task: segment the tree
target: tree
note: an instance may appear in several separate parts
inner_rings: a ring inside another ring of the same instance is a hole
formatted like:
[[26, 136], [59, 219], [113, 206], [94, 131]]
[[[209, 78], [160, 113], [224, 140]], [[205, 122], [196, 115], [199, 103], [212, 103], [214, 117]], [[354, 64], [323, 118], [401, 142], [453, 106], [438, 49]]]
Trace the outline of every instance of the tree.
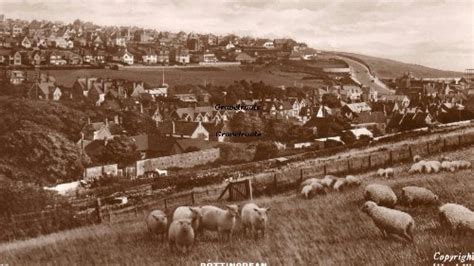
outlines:
[[257, 144], [256, 149], [254, 160], [264, 160], [269, 158], [276, 157], [278, 154], [278, 148], [273, 142], [269, 142], [267, 141], [265, 142], [261, 142]]
[[[239, 131], [244, 132], [258, 132], [263, 134], [265, 130], [265, 125], [263, 121], [260, 117], [252, 115], [248, 113], [238, 112], [233, 117], [230, 122], [230, 127], [234, 133]], [[243, 138], [232, 138], [237, 142], [246, 142], [252, 141], [256, 140], [252, 138], [247, 138], [241, 137]]]
[[137, 147], [135, 143], [131, 138], [124, 136], [118, 136], [107, 142], [106, 145], [104, 142], [104, 148], [101, 157], [103, 163], [118, 163], [120, 168], [134, 162], [140, 158], [140, 153], [137, 151]]
[[322, 99], [322, 104], [327, 106], [330, 108], [337, 108], [341, 107], [341, 104], [339, 99], [337, 99], [336, 95], [335, 95], [331, 93], [325, 93], [327, 94], [323, 94]]
[[289, 122], [285, 120], [274, 119], [270, 120], [269, 120], [266, 126], [266, 139], [269, 140], [274, 140], [278, 141], [287, 142], [291, 140], [292, 138], [293, 137], [288, 134], [288, 131], [290, 127], [291, 126]]

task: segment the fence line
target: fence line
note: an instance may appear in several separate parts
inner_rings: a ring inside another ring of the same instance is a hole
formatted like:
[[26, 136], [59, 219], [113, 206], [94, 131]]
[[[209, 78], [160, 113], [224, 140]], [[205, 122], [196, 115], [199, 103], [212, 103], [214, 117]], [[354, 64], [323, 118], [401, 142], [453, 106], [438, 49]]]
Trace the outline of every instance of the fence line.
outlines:
[[[465, 134], [461, 133], [459, 134], [436, 139], [425, 140], [412, 144], [408, 144], [390, 149], [375, 151], [369, 154], [356, 155], [356, 156], [349, 158], [336, 159], [315, 163], [310, 166], [304, 166], [296, 168], [291, 168], [275, 172], [266, 172], [252, 175], [245, 177], [251, 179], [256, 195], [261, 194], [278, 192], [295, 186], [308, 177], [321, 176], [328, 174], [338, 175], [363, 172], [411, 160], [415, 154], [423, 156], [455, 149], [466, 145], [470, 145], [474, 144], [474, 133]], [[165, 210], [170, 210], [181, 205], [194, 205], [206, 200], [215, 200], [220, 192], [209, 196], [209, 190], [200, 192], [190, 192], [171, 197], [163, 198], [153, 203], [148, 203], [138, 207], [146, 210], [152, 205], [157, 208]]]
[[[255, 173], [246, 177], [252, 180], [254, 194], [276, 193], [294, 187], [308, 177], [321, 176], [328, 174], [338, 175], [368, 171], [374, 169], [410, 160], [416, 154], [423, 156], [453, 150], [465, 146], [474, 144], [474, 132], [468, 133], [461, 133], [436, 139], [421, 140], [417, 143], [404, 145], [390, 149], [378, 150], [368, 154], [356, 155], [352, 157], [313, 162], [296, 168], [289, 168], [271, 172]], [[129, 205], [119, 209], [104, 205], [100, 198], [96, 199], [71, 199], [71, 205], [89, 207], [77, 212], [76, 218], [87, 223], [119, 222], [130, 219], [135, 220], [152, 208], [157, 208], [169, 211], [181, 205], [194, 205], [217, 199], [224, 186], [218, 186], [213, 188], [208, 188], [197, 191], [187, 192], [169, 197], [143, 193], [137, 189], [131, 190], [147, 200], [139, 204]], [[18, 232], [27, 230], [32, 224], [36, 226], [43, 226], [40, 222], [46, 222], [53, 223], [55, 217], [49, 217], [48, 213], [53, 215], [57, 209], [13, 215], [8, 219], [0, 220], [2, 227], [7, 228], [6, 232], [0, 232], [6, 235], [14, 235]]]

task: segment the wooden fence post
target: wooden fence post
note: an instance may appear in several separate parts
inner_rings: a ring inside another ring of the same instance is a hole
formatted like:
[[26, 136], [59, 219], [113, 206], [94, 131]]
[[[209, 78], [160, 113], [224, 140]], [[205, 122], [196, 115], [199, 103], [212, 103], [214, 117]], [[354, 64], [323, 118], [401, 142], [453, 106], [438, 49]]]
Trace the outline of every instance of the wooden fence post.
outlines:
[[409, 145], [409, 154], [411, 160], [413, 158], [413, 154], [411, 145]]
[[351, 171], [350, 159], [347, 159], [347, 169], [348, 169], [347, 171], [348, 175]]
[[191, 192], [191, 196], [192, 204], [195, 204], [195, 197], [194, 192], [195, 191]]
[[102, 217], [103, 219], [102, 215], [101, 204], [101, 199], [99, 198], [97, 198], [96, 203], [96, 207], [97, 217], [98, 223], [102, 223]]
[[447, 151], [447, 148], [446, 139], [443, 139], [443, 151]]
[[461, 139], [462, 135], [459, 135], [458, 138], [458, 146], [461, 146], [461, 141], [462, 143]]
[[323, 171], [324, 175], [327, 175], [327, 168], [325, 163], [323, 166]]
[[135, 217], [138, 217], [138, 206], [135, 206], [135, 210], [134, 208], [135, 213]]
[[14, 240], [16, 238], [17, 230], [16, 222], [14, 216], [15, 215], [10, 215], [10, 221], [13, 233]]
[[274, 173], [274, 191], [277, 191], [277, 175], [278, 174]]
[[164, 202], [165, 210], [169, 209], [168, 208], [167, 204], [167, 200], [165, 197]]
[[300, 171], [300, 185], [303, 181], [303, 168], [301, 168]]
[[253, 200], [253, 192], [252, 183], [252, 179], [250, 178], [249, 177], [248, 182], [249, 190], [250, 200]]

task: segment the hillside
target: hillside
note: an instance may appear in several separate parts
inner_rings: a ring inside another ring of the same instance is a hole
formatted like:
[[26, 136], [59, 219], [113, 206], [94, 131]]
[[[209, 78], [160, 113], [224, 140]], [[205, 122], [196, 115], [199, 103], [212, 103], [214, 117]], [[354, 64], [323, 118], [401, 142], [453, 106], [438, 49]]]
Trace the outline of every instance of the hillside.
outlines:
[[351, 53], [341, 52], [334, 52], [337, 54], [344, 56], [344, 55], [357, 58], [363, 60], [370, 67], [372, 71], [377, 77], [382, 78], [394, 78], [402, 76], [405, 72], [409, 71], [416, 77], [434, 78], [447, 77], [458, 77], [463, 76], [461, 72], [450, 71], [446, 71], [423, 66], [414, 64], [405, 63], [389, 59], [370, 56]]
[[60, 180], [73, 180], [82, 175], [82, 165], [89, 162], [87, 156], [81, 155], [75, 144], [78, 138], [80, 130], [87, 119], [85, 113], [65, 106], [59, 103], [36, 101], [28, 101], [5, 97], [0, 97], [0, 143], [0, 175], [5, 175], [8, 179], [28, 181], [28, 182], [53, 183]]
[[[373, 172], [362, 175], [364, 179], [362, 187], [316, 197], [311, 200], [303, 200], [293, 192], [283, 195], [255, 200], [262, 206], [271, 206], [269, 217], [269, 228], [264, 239], [257, 241], [246, 239], [238, 226], [233, 243], [217, 243], [215, 234], [207, 233], [189, 254], [185, 256], [169, 253], [168, 245], [148, 237], [142, 217], [134, 222], [86, 227], [29, 240], [0, 244], [0, 255], [6, 263], [13, 264], [49, 263], [58, 264], [69, 264], [79, 260], [87, 264], [196, 265], [202, 262], [266, 262], [270, 265], [350, 265], [354, 264], [375, 265], [424, 265], [433, 264], [433, 254], [438, 251], [442, 254], [455, 254], [471, 252], [473, 246], [468, 236], [449, 233], [440, 227], [438, 219], [436, 206], [422, 206], [411, 208], [399, 205], [395, 208], [406, 211], [414, 217], [416, 225], [413, 244], [390, 238], [384, 239], [371, 220], [361, 210], [363, 185], [374, 182], [389, 184], [399, 196], [402, 187], [410, 185], [424, 186], [439, 195], [442, 202], [455, 202], [473, 209], [474, 193], [468, 193], [474, 189], [474, 184], [470, 170], [465, 170], [454, 173], [411, 175], [405, 174], [409, 165], [399, 165], [395, 167], [397, 178], [390, 180], [380, 180]], [[472, 159], [473, 147], [444, 154], [454, 159]]]

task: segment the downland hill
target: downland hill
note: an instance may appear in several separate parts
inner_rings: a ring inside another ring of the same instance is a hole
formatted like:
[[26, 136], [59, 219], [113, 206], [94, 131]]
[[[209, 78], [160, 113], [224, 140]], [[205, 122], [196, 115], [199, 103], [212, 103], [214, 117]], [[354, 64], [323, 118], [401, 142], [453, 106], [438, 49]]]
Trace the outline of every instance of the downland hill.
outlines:
[[394, 78], [401, 77], [406, 72], [411, 72], [415, 77], [424, 78], [437, 78], [460, 77], [464, 74], [460, 72], [441, 70], [416, 64], [412, 64], [384, 58], [352, 53], [342, 52], [333, 52], [342, 56], [347, 56], [359, 59], [366, 63], [370, 68], [375, 75], [380, 78]]

